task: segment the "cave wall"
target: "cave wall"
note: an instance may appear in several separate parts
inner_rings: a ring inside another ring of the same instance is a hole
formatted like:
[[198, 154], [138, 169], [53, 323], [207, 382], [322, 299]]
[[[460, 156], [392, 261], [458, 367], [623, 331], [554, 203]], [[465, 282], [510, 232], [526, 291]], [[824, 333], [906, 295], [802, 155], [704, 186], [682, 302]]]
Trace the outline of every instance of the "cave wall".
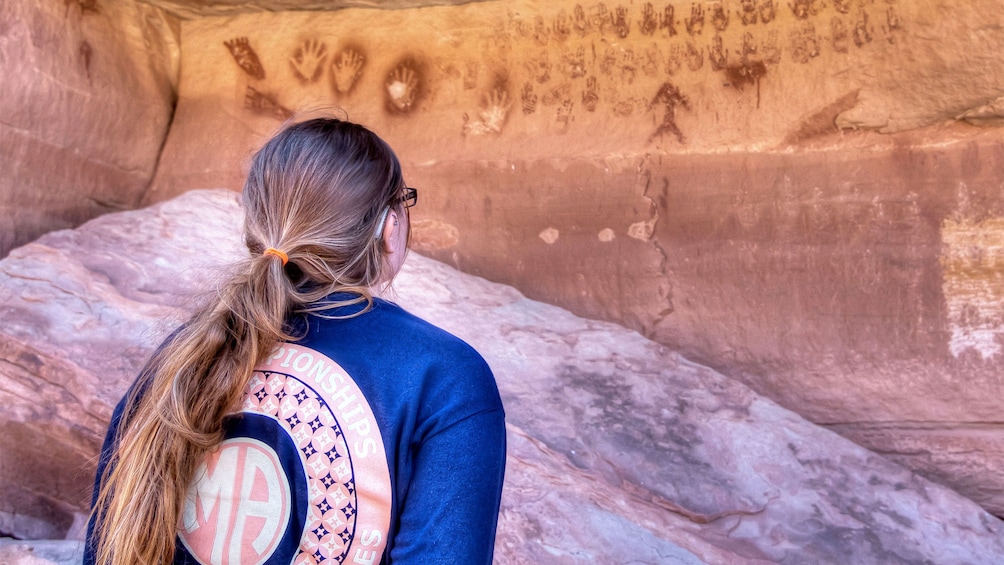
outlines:
[[295, 112], [334, 111], [372, 127], [399, 151], [409, 182], [422, 191], [413, 215], [417, 250], [583, 315], [617, 321], [744, 382], [808, 417], [957, 489], [999, 514], [1004, 513], [1004, 442], [999, 424], [1004, 322], [1004, 187], [1002, 169], [1004, 101], [1002, 1], [896, 0], [753, 0], [633, 2], [517, 1], [417, 7], [411, 1], [318, 3], [85, 0], [43, 3], [13, 0], [0, 4], [0, 223], [0, 255], [48, 230], [72, 226], [101, 213], [161, 201], [193, 188], [239, 188], [250, 153]]
[[741, 380], [795, 410], [973, 497], [996, 513], [1004, 512], [1003, 447], [998, 412], [1004, 356], [1001, 265], [1004, 206], [1001, 118], [1004, 79], [996, 58], [1004, 42], [1000, 2], [859, 0], [758, 2], [494, 2], [400, 10], [345, 9], [334, 12], [247, 13], [189, 19], [181, 24], [182, 61], [177, 112], [147, 202], [163, 200], [193, 187], [239, 187], [250, 152], [295, 113], [333, 110], [373, 128], [398, 149], [409, 183], [420, 188], [420, 205], [413, 210], [416, 249], [475, 274], [517, 286], [531, 297], [561, 305], [583, 315], [617, 321]]
[[62, 2], [38, 2], [34, 0], [4, 0], [0, 8], [0, 116], [0, 256], [48, 231], [74, 226], [109, 211], [136, 207], [153, 174], [173, 110], [178, 56], [176, 21], [161, 9], [129, 0], [66, 0]]

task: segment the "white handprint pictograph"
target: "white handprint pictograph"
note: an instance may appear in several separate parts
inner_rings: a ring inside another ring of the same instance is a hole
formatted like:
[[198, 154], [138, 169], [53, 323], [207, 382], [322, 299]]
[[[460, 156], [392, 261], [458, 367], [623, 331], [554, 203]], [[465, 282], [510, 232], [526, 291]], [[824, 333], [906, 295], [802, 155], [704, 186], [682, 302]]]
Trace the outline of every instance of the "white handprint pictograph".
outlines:
[[404, 112], [410, 111], [415, 99], [417, 91], [418, 81], [417, 75], [413, 69], [406, 65], [400, 65], [391, 72], [385, 84], [389, 99], [390, 104], [399, 111]]
[[480, 120], [470, 123], [465, 124], [464, 131], [464, 135], [468, 134], [481, 135], [489, 133], [501, 133], [502, 129], [511, 106], [511, 102], [507, 93], [503, 88], [499, 87], [494, 89], [485, 98], [485, 107], [480, 114]]

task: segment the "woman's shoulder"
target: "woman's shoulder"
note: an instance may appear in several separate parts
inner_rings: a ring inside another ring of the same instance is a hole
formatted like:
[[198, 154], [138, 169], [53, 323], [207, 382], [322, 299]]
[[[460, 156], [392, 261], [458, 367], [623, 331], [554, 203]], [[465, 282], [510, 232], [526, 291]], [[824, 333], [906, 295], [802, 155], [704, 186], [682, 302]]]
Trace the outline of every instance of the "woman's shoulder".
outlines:
[[396, 303], [381, 299], [376, 299], [375, 308], [398, 325], [396, 330], [408, 334], [411, 339], [420, 340], [425, 343], [462, 350], [467, 350], [475, 355], [479, 355], [467, 342], [445, 329], [407, 310]]
[[444, 369], [454, 368], [468, 374], [473, 370], [491, 375], [491, 371], [483, 357], [469, 344], [461, 338], [388, 300], [375, 298], [369, 311], [350, 318], [332, 319], [319, 318], [309, 322], [310, 328], [306, 342], [313, 344], [323, 344], [350, 356], [365, 355], [372, 361], [383, 360], [411, 365], [423, 364], [432, 369]]
[[382, 301], [378, 308], [386, 313], [387, 317], [394, 320], [396, 324], [390, 324], [395, 340], [401, 341], [400, 347], [413, 358], [427, 362], [432, 369], [444, 374], [457, 373], [466, 380], [478, 375], [489, 378], [494, 386], [492, 371], [487, 362], [477, 350], [463, 339], [391, 302]]

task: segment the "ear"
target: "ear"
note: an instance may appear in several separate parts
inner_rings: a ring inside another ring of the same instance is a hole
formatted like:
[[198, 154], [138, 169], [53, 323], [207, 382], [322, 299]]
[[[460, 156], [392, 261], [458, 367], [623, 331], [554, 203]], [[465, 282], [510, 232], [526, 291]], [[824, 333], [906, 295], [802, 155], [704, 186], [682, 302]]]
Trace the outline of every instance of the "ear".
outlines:
[[398, 229], [400, 229], [398, 213], [391, 208], [386, 218], [383, 228], [382, 239], [385, 253], [391, 254], [402, 250], [397, 249], [399, 243], [395, 236]]

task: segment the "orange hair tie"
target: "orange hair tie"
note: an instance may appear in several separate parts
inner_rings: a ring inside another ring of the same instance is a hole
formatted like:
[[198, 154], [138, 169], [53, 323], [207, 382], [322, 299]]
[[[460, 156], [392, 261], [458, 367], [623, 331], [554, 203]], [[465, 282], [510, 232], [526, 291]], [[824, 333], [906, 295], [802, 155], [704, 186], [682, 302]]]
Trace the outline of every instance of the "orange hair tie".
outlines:
[[285, 266], [288, 261], [288, 255], [284, 252], [275, 248], [269, 247], [263, 251], [263, 256], [273, 256], [278, 258], [282, 261], [282, 265]]

